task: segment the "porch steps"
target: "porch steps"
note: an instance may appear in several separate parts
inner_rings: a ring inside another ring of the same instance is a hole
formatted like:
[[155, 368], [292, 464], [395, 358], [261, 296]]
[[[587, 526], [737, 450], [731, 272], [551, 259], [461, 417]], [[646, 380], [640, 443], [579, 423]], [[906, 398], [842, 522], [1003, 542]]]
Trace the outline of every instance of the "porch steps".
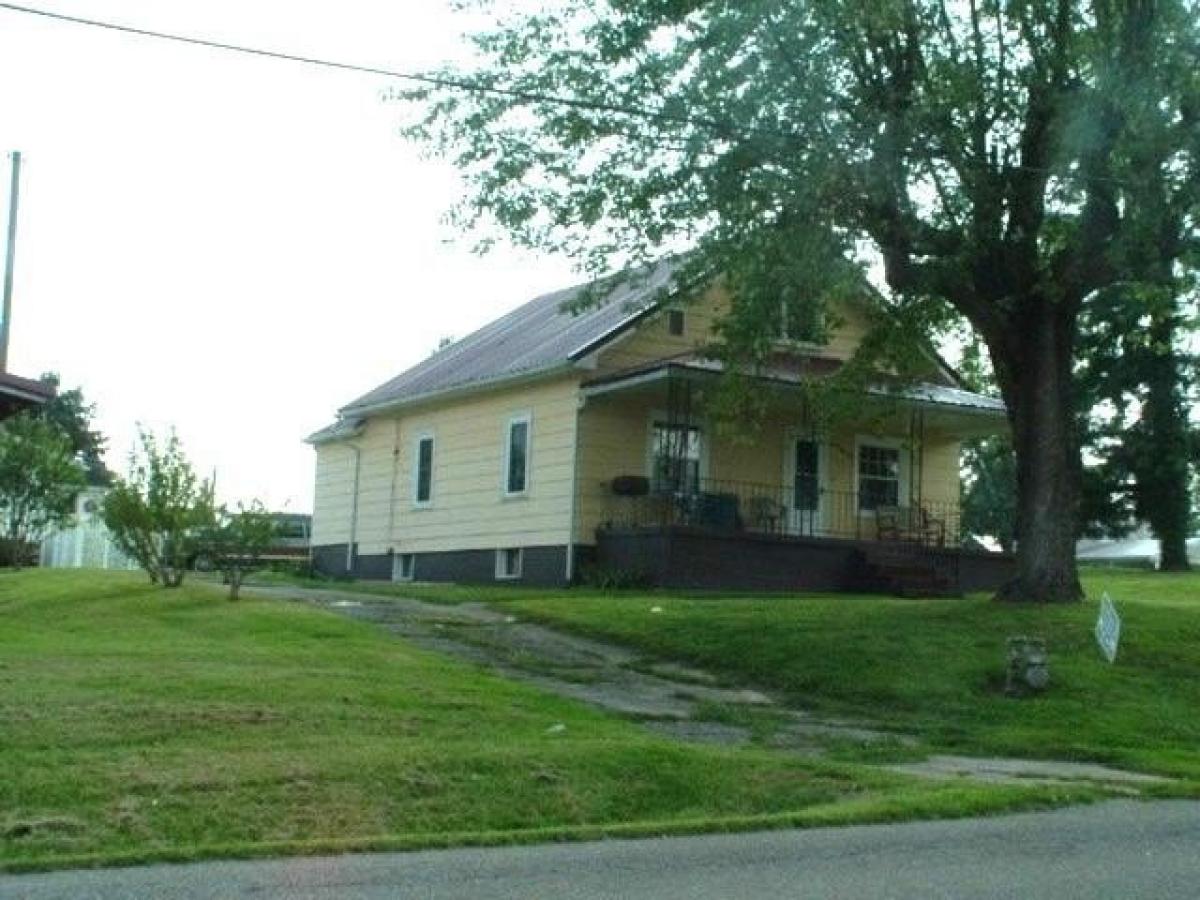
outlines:
[[949, 597], [962, 596], [954, 573], [946, 572], [931, 559], [923, 558], [920, 545], [901, 544], [894, 547], [874, 548], [857, 552], [852, 562], [848, 586], [853, 590], [869, 593], [882, 593], [905, 597]]

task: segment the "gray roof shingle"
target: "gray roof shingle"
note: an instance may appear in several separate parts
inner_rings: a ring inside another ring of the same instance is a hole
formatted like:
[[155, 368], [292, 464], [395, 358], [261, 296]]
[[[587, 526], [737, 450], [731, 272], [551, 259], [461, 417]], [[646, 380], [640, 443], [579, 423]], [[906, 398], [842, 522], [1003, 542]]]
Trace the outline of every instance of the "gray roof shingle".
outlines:
[[599, 302], [577, 314], [563, 308], [591, 285], [584, 284], [540, 296], [454, 343], [341, 408], [340, 415], [345, 419], [383, 407], [451, 390], [552, 370], [578, 359], [602, 339], [646, 312], [670, 285], [675, 266], [668, 261], [647, 268], [642, 274], [617, 280], [613, 290]]

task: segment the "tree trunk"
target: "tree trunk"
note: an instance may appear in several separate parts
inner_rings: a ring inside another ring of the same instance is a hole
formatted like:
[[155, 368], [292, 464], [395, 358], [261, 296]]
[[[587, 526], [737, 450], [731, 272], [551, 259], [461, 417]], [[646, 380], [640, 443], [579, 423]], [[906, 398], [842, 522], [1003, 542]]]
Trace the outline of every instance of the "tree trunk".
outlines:
[[1017, 472], [1016, 543], [1017, 575], [998, 590], [996, 600], [1024, 602], [1069, 602], [1082, 600], [1083, 592], [1078, 578], [1075, 555], [1080, 499], [1080, 462], [1074, 403], [1072, 363], [1075, 316], [1047, 298], [1030, 299], [1031, 315], [1016, 318], [1023, 323], [1037, 323], [1036, 327], [1008, 337], [1005, 346], [991, 350], [1009, 415]]
[[242, 574], [241, 570], [235, 567], [229, 572], [229, 601], [237, 601], [239, 598], [239, 594], [242, 578]]

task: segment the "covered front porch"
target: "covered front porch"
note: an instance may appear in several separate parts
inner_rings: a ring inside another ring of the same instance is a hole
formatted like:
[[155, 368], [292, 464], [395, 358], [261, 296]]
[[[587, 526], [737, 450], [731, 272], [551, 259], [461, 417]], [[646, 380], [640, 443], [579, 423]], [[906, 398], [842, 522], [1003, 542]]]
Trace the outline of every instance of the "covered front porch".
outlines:
[[674, 359], [645, 369], [607, 376], [585, 385], [580, 424], [580, 467], [577, 502], [580, 540], [595, 543], [598, 564], [642, 575], [658, 583], [678, 587], [887, 590], [891, 592], [948, 593], [991, 586], [1006, 558], [963, 548], [959, 508], [959, 446], [964, 438], [1004, 428], [1003, 407], [991, 399], [941, 385], [921, 385], [897, 392], [846, 395], [838, 415], [816, 415], [796, 381], [764, 378], [756, 387], [767, 410], [752, 433], [721, 428], [704, 413], [717, 375], [706, 362]]

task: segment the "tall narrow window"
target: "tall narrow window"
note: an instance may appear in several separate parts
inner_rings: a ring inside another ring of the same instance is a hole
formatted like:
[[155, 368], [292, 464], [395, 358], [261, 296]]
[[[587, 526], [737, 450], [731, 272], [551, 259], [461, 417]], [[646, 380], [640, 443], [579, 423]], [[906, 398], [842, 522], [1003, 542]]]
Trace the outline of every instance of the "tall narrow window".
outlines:
[[858, 469], [859, 481], [859, 510], [874, 510], [880, 507], [898, 506], [900, 494], [899, 488], [900, 476], [900, 452], [897, 448], [864, 444], [859, 447]]
[[511, 419], [508, 424], [505, 459], [505, 494], [510, 495], [522, 494], [527, 490], [528, 480], [530, 429], [530, 419], [527, 415]]
[[414, 503], [418, 505], [429, 505], [432, 500], [432, 490], [434, 439], [432, 435], [423, 435], [417, 441], [415, 473], [414, 478]]
[[685, 329], [684, 310], [674, 309], [668, 311], [668, 331], [670, 335], [677, 336], [683, 336]]
[[818, 508], [820, 493], [819, 446], [814, 440], [797, 439], [794, 446], [795, 454], [794, 487], [793, 505], [797, 510], [812, 511]]
[[656, 490], [667, 491], [694, 491], [699, 490], [701, 450], [701, 436], [699, 427], [655, 422], [653, 426], [652, 445], [652, 480]]

